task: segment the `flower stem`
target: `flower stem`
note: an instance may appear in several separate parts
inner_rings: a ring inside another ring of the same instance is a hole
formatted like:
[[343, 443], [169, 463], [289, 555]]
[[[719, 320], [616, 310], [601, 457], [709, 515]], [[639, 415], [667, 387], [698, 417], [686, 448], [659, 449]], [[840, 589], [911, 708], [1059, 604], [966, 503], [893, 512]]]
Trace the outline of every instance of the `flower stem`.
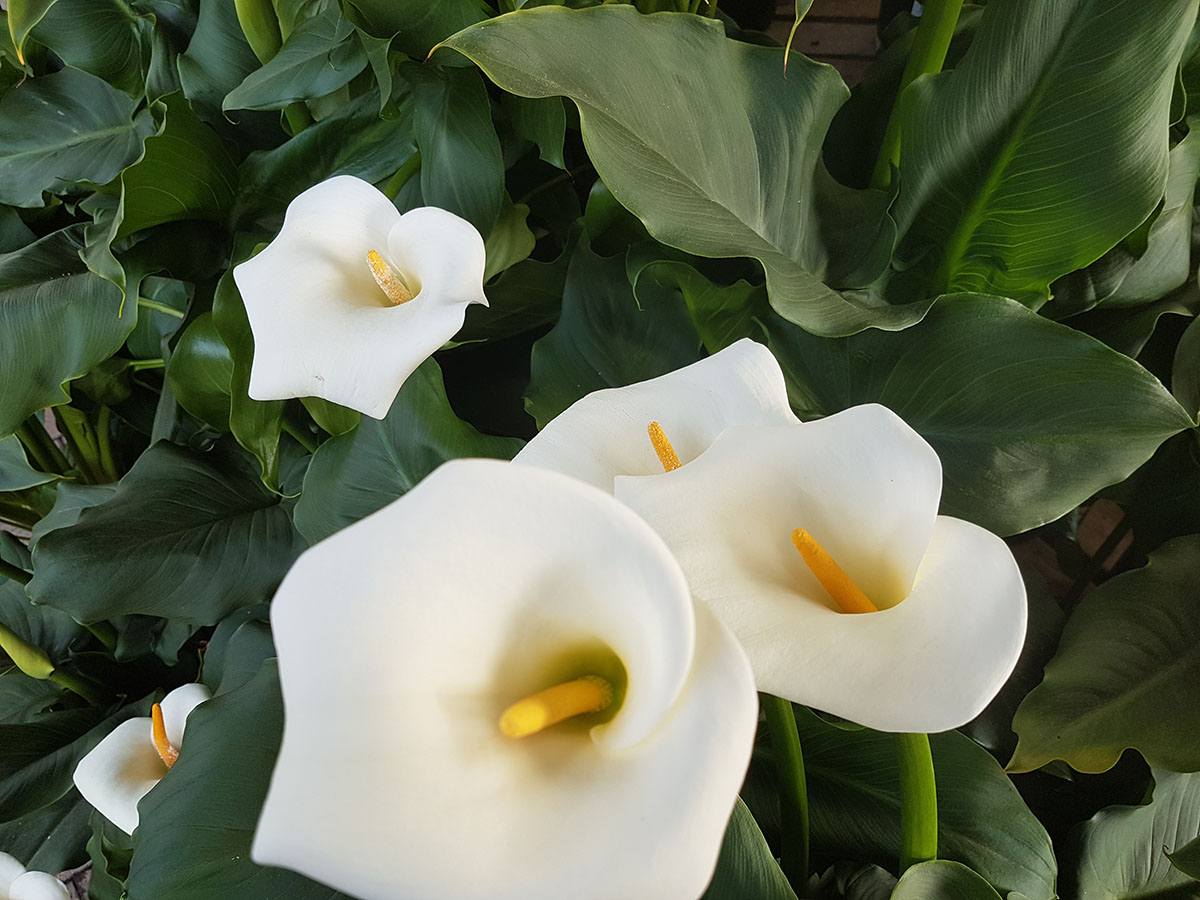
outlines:
[[101, 406], [98, 417], [97, 426], [98, 449], [101, 467], [107, 481], [116, 481], [120, 480], [120, 474], [116, 466], [111, 443], [111, 425], [112, 413], [110, 408], [106, 406]]
[[101, 620], [91, 624], [85, 624], [84, 627], [106, 647], [110, 651], [115, 650], [118, 642], [118, 636], [116, 631], [112, 624], [105, 620]]
[[282, 422], [282, 426], [283, 430], [298, 442], [310, 453], [314, 453], [317, 449], [318, 445], [314, 437], [301, 426], [291, 421], [286, 416]]
[[308, 109], [302, 101], [295, 101], [287, 106], [283, 112], [293, 136], [298, 134], [315, 121]]
[[22, 428], [17, 431], [19, 435], [24, 431], [27, 440], [37, 444], [47, 461], [50, 468], [43, 470], [50, 473], [63, 474], [70, 468], [70, 463], [46, 430], [44, 426], [36, 415], [32, 415], [23, 423]]
[[809, 849], [809, 817], [805, 768], [794, 713], [790, 701], [768, 694], [761, 694], [760, 699], [775, 756], [775, 761], [780, 792], [781, 820], [781, 867], [793, 889], [800, 895], [808, 879]]
[[15, 433], [27, 454], [41, 471], [52, 474], [61, 474], [61, 472], [56, 473], [54, 466], [49, 460], [43, 447], [26, 423], [23, 423], [17, 427]]
[[62, 432], [73, 452], [77, 466], [88, 482], [98, 484], [107, 481], [100, 462], [99, 453], [94, 434], [84, 414], [69, 406], [59, 407], [57, 418], [62, 428]]
[[899, 766], [901, 814], [901, 837], [900, 874], [916, 863], [937, 859], [938, 819], [935, 776], [928, 736], [924, 734], [900, 733], [896, 735]]
[[963, 0], [926, 0], [910, 53], [889, 118], [887, 127], [872, 176], [871, 187], [881, 189], [890, 186], [892, 165], [899, 165], [901, 147], [900, 102], [907, 87], [920, 75], [940, 72], [942, 68], [963, 4]]
[[421, 155], [419, 150], [413, 153], [409, 158], [397, 171], [384, 187], [382, 191], [389, 200], [394, 200], [405, 184], [421, 169]]
[[61, 669], [54, 669], [52, 673], [48, 676], [48, 680], [73, 692], [93, 705], [103, 705], [107, 702], [105, 697], [87, 680]]
[[0, 575], [23, 585], [28, 584], [32, 577], [32, 575], [20, 567], [8, 562], [0, 557]]

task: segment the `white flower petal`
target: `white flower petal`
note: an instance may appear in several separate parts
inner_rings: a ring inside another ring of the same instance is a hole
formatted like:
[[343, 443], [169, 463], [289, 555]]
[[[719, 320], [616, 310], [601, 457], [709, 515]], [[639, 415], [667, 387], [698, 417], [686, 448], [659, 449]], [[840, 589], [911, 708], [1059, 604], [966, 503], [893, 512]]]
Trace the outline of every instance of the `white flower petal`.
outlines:
[[151, 718], [138, 716], [121, 723], [80, 761], [74, 773], [74, 783], [85, 799], [115, 825], [131, 835], [138, 823], [137, 803], [158, 783], [168, 769], [158, 756], [153, 744]]
[[14, 857], [7, 853], [0, 852], [0, 897], [4, 897], [6, 892], [13, 882], [26, 871], [24, 866]]
[[9, 889], [8, 896], [9, 900], [70, 900], [70, 894], [63, 883], [54, 876], [44, 872], [30, 871], [20, 876], [14, 881]]
[[[538, 469], [476, 460], [448, 463], [395, 503], [314, 547], [300, 558], [281, 586], [271, 609], [286, 711], [283, 744], [253, 845], [256, 862], [288, 866], [367, 900], [412, 896], [429, 900], [650, 897], [695, 900], [713, 864], [753, 737], [755, 699], [744, 656], [729, 636], [702, 616], [699, 626], [681, 573], [660, 540], [633, 513], [586, 485]], [[629, 674], [625, 703], [607, 726], [571, 721], [520, 741], [504, 738], [497, 727], [501, 711], [517, 699], [591, 670], [599, 646], [614, 650]], [[320, 624], [332, 596], [338, 600], [339, 628], [333, 632]]]
[[[759, 689], [887, 731], [942, 731], [971, 720], [1000, 688], [1019, 656], [1025, 628], [1024, 588], [1011, 553], [999, 538], [960, 520], [936, 516], [941, 470], [931, 449], [889, 412], [859, 407], [796, 429], [738, 429], [727, 432], [696, 462], [666, 476], [616, 479], [616, 496], [636, 509], [661, 533], [680, 561], [697, 598], [709, 604], [742, 642], [753, 664]], [[807, 527], [869, 597], [886, 601], [878, 613], [842, 614], [806, 567], [789, 540], [791, 528]]]
[[615, 475], [660, 475], [663, 469], [646, 432], [651, 422], [658, 421], [684, 464], [701, 455], [724, 429], [731, 426], [789, 424], [799, 423], [789, 406], [784, 379], [778, 363], [767, 348], [746, 338], [699, 362], [651, 380], [623, 387], [593, 392], [575, 403], [543, 428], [516, 456], [513, 461], [559, 471], [611, 492]]
[[165, 696], [161, 703], [165, 731], [169, 741], [177, 750], [182, 747], [186, 719], [194, 708], [212, 697], [211, 691], [201, 683], [189, 683], [176, 688]]
[[[279, 236], [255, 257], [235, 267], [234, 274], [256, 342], [249, 394], [259, 400], [317, 396], [383, 419], [405, 378], [461, 327], [467, 303], [482, 302], [483, 242], [472, 226], [447, 211], [423, 209], [401, 215], [383, 194], [366, 182], [350, 176], [336, 176], [305, 191], [290, 204]], [[373, 277], [366, 255], [371, 250], [378, 252], [406, 284], [422, 287], [413, 300], [393, 306]], [[477, 273], [473, 294], [465, 285]]]

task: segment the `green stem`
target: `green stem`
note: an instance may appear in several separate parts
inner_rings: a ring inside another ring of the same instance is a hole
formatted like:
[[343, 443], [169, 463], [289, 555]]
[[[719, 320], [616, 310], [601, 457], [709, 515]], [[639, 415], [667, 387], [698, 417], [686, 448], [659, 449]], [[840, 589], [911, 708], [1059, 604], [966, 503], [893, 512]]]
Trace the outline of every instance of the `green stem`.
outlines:
[[163, 368], [165, 367], [165, 360], [162, 358], [151, 358], [131, 361], [128, 367], [131, 371], [138, 371]]
[[63, 434], [74, 453], [78, 467], [90, 483], [100, 484], [106, 481], [99, 459], [99, 453], [91, 428], [83, 414], [70, 407], [61, 407], [61, 414], [57, 416]]
[[287, 106], [283, 111], [293, 137], [315, 122], [308, 109], [302, 101], [295, 101]]
[[49, 460], [43, 447], [26, 423], [23, 423], [17, 427], [15, 433], [28, 455], [33, 461], [37, 468], [46, 473], [53, 474], [62, 474], [61, 472], [57, 472]]
[[110, 408], [106, 406], [101, 406], [98, 416], [97, 427], [98, 448], [101, 467], [108, 481], [116, 481], [120, 480], [120, 474], [116, 466], [111, 443], [111, 427], [112, 413]]
[[142, 297], [137, 297], [137, 306], [156, 311], [177, 318], [182, 319], [185, 317], [185, 313], [167, 304]]
[[937, 859], [938, 835], [938, 820], [935, 776], [928, 736], [924, 734], [900, 733], [896, 735], [899, 766], [901, 813], [901, 841], [900, 874], [916, 863]]
[[84, 627], [100, 641], [104, 646], [110, 650], [115, 650], [118, 640], [117, 632], [110, 622], [102, 620], [95, 623], [83, 625]]
[[31, 436], [38, 442], [53, 468], [47, 471], [56, 472], [60, 474], [64, 473], [70, 468], [70, 464], [66, 457], [50, 435], [41, 421], [34, 415], [30, 416], [25, 423]]
[[235, 12], [244, 36], [260, 63], [265, 64], [278, 52], [282, 44], [282, 36], [279, 22], [271, 0], [234, 0]]
[[716, 18], [718, 10], [718, 0], [708, 0], [707, 16], [710, 18]]
[[769, 694], [761, 694], [760, 699], [775, 756], [775, 761], [780, 791], [781, 819], [781, 867], [794, 890], [801, 896], [808, 879], [809, 851], [809, 817], [806, 780], [803, 758], [794, 714], [791, 702]]
[[314, 437], [296, 424], [284, 418], [282, 425], [284, 431], [300, 443], [310, 454], [317, 450], [318, 445]]
[[48, 680], [70, 690], [94, 705], [104, 705], [108, 701], [91, 683], [71, 673], [56, 668], [49, 676]]
[[10, 563], [0, 557], [0, 575], [23, 585], [27, 584], [32, 580], [32, 575], [20, 567]]
[[890, 186], [892, 165], [899, 165], [901, 145], [901, 128], [899, 110], [905, 89], [920, 75], [941, 72], [964, 0], [926, 0], [910, 53], [889, 118], [887, 128], [872, 177], [871, 187], [882, 189]]
[[403, 186], [421, 169], [421, 155], [419, 150], [413, 153], [409, 158], [397, 171], [389, 181], [382, 191], [390, 200], [394, 200]]

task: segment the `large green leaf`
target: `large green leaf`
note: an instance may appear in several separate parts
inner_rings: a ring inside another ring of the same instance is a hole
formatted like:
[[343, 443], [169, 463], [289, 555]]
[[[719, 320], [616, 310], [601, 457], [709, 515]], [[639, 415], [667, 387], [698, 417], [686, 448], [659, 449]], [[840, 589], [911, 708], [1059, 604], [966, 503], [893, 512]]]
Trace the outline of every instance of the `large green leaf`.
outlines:
[[700, 900], [796, 900], [796, 896], [761, 833], [758, 826], [746, 805], [738, 798], [725, 834], [713, 880]]
[[874, 331], [839, 340], [818, 339], [774, 318], [768, 322], [769, 344], [785, 370], [802, 416], [828, 414], [855, 404], [877, 402], [892, 408], [935, 447], [944, 466], [942, 512], [973, 521], [1002, 535], [1020, 532], [1060, 517], [1101, 488], [1123, 480], [1167, 438], [1190, 425], [1189, 417], [1148, 371], [1090, 337], [1039, 316], [1014, 301], [982, 295], [951, 295], [940, 299], [923, 322], [900, 335]]
[[0, 492], [15, 491], [54, 481], [56, 476], [33, 469], [30, 465], [23, 446], [18, 438], [14, 435], [0, 438]]
[[111, 500], [81, 512], [77, 524], [45, 533], [34, 547], [35, 577], [27, 587], [34, 600], [64, 610], [83, 623], [135, 613], [165, 617], [195, 624], [213, 624], [238, 607], [265, 601], [303, 545], [278, 497], [263, 488], [248, 457], [225, 446], [204, 455], [163, 442], [146, 451], [122, 480]]
[[136, 101], [98, 78], [76, 69], [67, 68], [46, 76], [30, 79], [8, 91], [0, 101], [0, 202], [22, 207], [41, 207], [43, 191], [64, 192], [75, 182], [88, 181], [100, 184], [107, 183], [141, 154], [142, 142], [154, 127], [149, 112], [143, 109], [135, 114]]
[[[1050, 838], [994, 759], [983, 749], [956, 731], [930, 736], [937, 783], [939, 857], [962, 863], [981, 875], [1002, 894], [1016, 890], [1032, 900], [1051, 900], [1055, 895], [1056, 864]], [[808, 783], [814, 858], [868, 860], [893, 868], [898, 858], [900, 842], [899, 772], [895, 736], [865, 729], [847, 730], [831, 725], [803, 708], [795, 707]], [[763, 821], [753, 797], [743, 792], [757, 819]]]
[[6, 6], [6, 16], [9, 33], [13, 44], [19, 57], [22, 52], [23, 46], [31, 31], [50, 9], [55, 4], [56, 0], [9, 0]]
[[1168, 855], [1173, 865], [1178, 869], [1193, 878], [1200, 880], [1200, 835], [1198, 837]]
[[943, 860], [919, 863], [906, 870], [893, 891], [890, 900], [1002, 900], [995, 890], [979, 875], [961, 864]]
[[531, 378], [525, 407], [541, 427], [585, 394], [599, 389], [621, 386], [655, 377], [699, 360], [701, 341], [691, 324], [686, 305], [678, 297], [662, 296], [640, 307], [627, 279], [624, 257], [601, 258], [582, 240], [573, 253], [564, 290], [561, 315], [554, 328], [534, 345], [531, 358]]
[[225, 96], [261, 65], [245, 38], [237, 17], [235, 2], [206, 2], [199, 5], [197, 23], [186, 52], [179, 56], [177, 63], [180, 82], [185, 96], [208, 121], [221, 118], [221, 105]]
[[325, 10], [300, 22], [288, 37], [276, 55], [261, 68], [253, 72], [223, 100], [223, 109], [281, 109], [293, 102], [315, 98], [331, 93], [347, 83], [367, 66], [367, 56], [362, 43], [356, 36], [354, 26], [342, 16], [336, 4], [330, 4]]
[[384, 421], [365, 418], [354, 431], [326, 441], [313, 456], [295, 512], [296, 527], [312, 544], [379, 509], [405, 493], [446, 460], [459, 457], [480, 457], [511, 458], [522, 445], [518, 439], [483, 435], [455, 415], [447, 399], [440, 370], [434, 360], [427, 360], [406, 380]]
[[1200, 895], [1200, 884], [1170, 864], [1167, 853], [1181, 848], [1200, 834], [1200, 773], [1182, 774], [1156, 770], [1152, 803], [1137, 807], [1111, 807], [1098, 813], [1083, 826], [1076, 896], [1090, 900], [1190, 900]]
[[1054, 759], [1062, 759], [1082, 772], [1103, 772], [1115, 764], [1125, 748], [1136, 747], [1151, 764], [1179, 770], [1200, 770], [1200, 746], [1194, 738], [1200, 731], [1200, 605], [1195, 601], [1200, 590], [1200, 535], [1174, 539], [1151, 555], [1147, 567], [1114, 577], [1085, 598], [1067, 623], [1056, 655], [1046, 667], [1044, 681], [1027, 696], [1015, 715], [1013, 726], [1020, 739], [1009, 769], [1028, 772]]
[[167, 366], [167, 377], [176, 400], [185, 410], [220, 431], [228, 431], [230, 420], [230, 386], [234, 366], [229, 351], [218, 333], [211, 313], [205, 313], [193, 320], [181, 336]]
[[54, 803], [6, 823], [0, 825], [0, 846], [31, 869], [39, 871], [56, 872], [78, 865], [87, 859], [83, 849], [89, 832], [88, 821], [93, 808], [75, 792], [71, 792]]
[[893, 210], [901, 235], [900, 256], [911, 266], [890, 285], [897, 300], [952, 291], [989, 292], [1036, 305], [1048, 299], [1050, 282], [1097, 259], [1143, 222], [1163, 196], [1167, 167], [1169, 109], [1177, 64], [1197, 10], [1196, 0], [1132, 4], [1122, 0], [1013, 0], [989, 5], [971, 47], [954, 71], [916, 80], [903, 97], [900, 193]]
[[80, 376], [118, 350], [137, 321], [132, 304], [121, 313], [122, 294], [119, 288], [88, 270], [77, 254], [83, 245], [78, 227], [56, 232], [20, 250], [0, 256], [0, 384], [4, 385], [0, 408], [0, 436], [11, 434], [26, 417], [43, 408], [70, 400], [62, 385]]
[[136, 14], [125, 0], [57, 0], [32, 33], [33, 38], [53, 51], [68, 66], [88, 72], [129, 94], [139, 98], [145, 90], [145, 77], [151, 51], [151, 22]]
[[886, 265], [894, 233], [884, 210], [889, 198], [880, 192], [852, 191], [833, 182], [818, 158], [828, 122], [849, 93], [834, 69], [794, 55], [785, 75], [781, 50], [726, 39], [720, 23], [689, 14], [644, 16], [627, 4], [579, 10], [555, 7], [520, 10], [465, 30], [444, 43], [474, 60], [501, 88], [526, 97], [566, 96], [578, 104], [585, 145], [602, 178], [622, 204], [637, 215], [656, 239], [694, 254], [713, 257], [752, 256], [763, 262], [772, 303], [782, 315], [819, 334], [844, 335], [872, 326], [898, 330], [919, 320], [929, 305], [924, 302], [895, 307], [836, 293], [821, 281], [852, 288], [870, 280]]
[[176, 764], [139, 806], [139, 827], [135, 836], [135, 851], [126, 885], [128, 900], [213, 900], [339, 900], [343, 895], [284, 869], [259, 867], [250, 860], [250, 845], [281, 741], [283, 714], [276, 664], [268, 660], [254, 680], [201, 706], [189, 717], [185, 744]]
[[1172, 372], [1172, 389], [1174, 394], [1190, 415], [1200, 415], [1200, 319], [1196, 319], [1188, 326], [1177, 347]]
[[[0, 581], [0, 625], [13, 633], [22, 640], [42, 650], [55, 666], [62, 661], [72, 643], [80, 639], [85, 633], [82, 627], [69, 616], [52, 608], [34, 605], [27, 595], [24, 586], [13, 580], [6, 578]], [[9, 535], [0, 533], [0, 538], [10, 538], [0, 542], [0, 558], [27, 571], [32, 570], [27, 549]]]
[[479, 0], [439, 0], [435, 4], [424, 0], [343, 0], [344, 4], [356, 12], [370, 32], [379, 37], [395, 37], [394, 45], [416, 59], [424, 59], [435, 44], [458, 31], [485, 18], [487, 14], [485, 4]]
[[484, 82], [473, 69], [425, 66], [412, 63], [402, 70], [415, 87], [414, 137], [421, 155], [420, 179], [422, 196], [427, 204], [442, 207], [468, 220], [485, 236], [490, 233], [500, 211], [504, 190], [504, 168], [499, 139], [492, 124], [490, 103]]

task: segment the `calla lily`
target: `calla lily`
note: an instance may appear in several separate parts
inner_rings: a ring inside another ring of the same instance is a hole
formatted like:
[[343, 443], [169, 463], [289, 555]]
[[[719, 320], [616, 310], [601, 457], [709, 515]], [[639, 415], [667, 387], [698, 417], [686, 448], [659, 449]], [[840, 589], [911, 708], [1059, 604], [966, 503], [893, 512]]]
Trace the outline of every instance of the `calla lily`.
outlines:
[[314, 395], [382, 420], [404, 381], [428, 357], [461, 328], [469, 303], [487, 304], [482, 287], [485, 262], [483, 239], [471, 224], [442, 208], [420, 207], [401, 215], [389, 199], [370, 184], [352, 176], [335, 176], [303, 192], [289, 204], [282, 229], [274, 241], [253, 258], [235, 267], [233, 275], [244, 301], [255, 344], [249, 387], [250, 396], [261, 401]]
[[935, 732], [957, 727], [977, 715], [1001, 687], [1017, 661], [1025, 633], [1026, 607], [1023, 583], [1011, 553], [1001, 539], [963, 520], [938, 515], [942, 471], [935, 451], [901, 419], [881, 405], [865, 405], [798, 427], [732, 428], [723, 433], [704, 454], [680, 470], [655, 476], [617, 478], [614, 495], [642, 515], [663, 537], [683, 567], [695, 597], [708, 604], [739, 638], [752, 661], [759, 689], [884, 731]]
[[[756, 697], [748, 663], [734, 639], [710, 613], [694, 606], [679, 567], [651, 528], [606, 494], [560, 474], [493, 461], [463, 460], [447, 463], [399, 500], [308, 550], [291, 569], [273, 601], [271, 614], [286, 712], [282, 746], [252, 847], [256, 862], [288, 867], [362, 899], [614, 900], [627, 897], [696, 900], [711, 877], [726, 824], [749, 759], [756, 719]], [[327, 627], [333, 601], [339, 627]]]
[[70, 895], [64, 884], [51, 874], [37, 871], [27, 871], [19, 861], [7, 853], [0, 852], [0, 900], [70, 900]]
[[625, 387], [601, 390], [583, 397], [545, 426], [516, 456], [513, 461], [563, 472], [610, 492], [616, 475], [648, 475], [662, 472], [662, 463], [647, 435], [647, 425], [656, 421], [668, 437], [681, 465], [699, 456], [725, 428], [737, 425], [799, 424], [789, 405], [784, 378], [777, 361], [766, 347], [744, 338], [712, 356], [662, 376]]
[[211, 692], [202, 684], [186, 684], [168, 693], [160, 704], [155, 704], [152, 717], [135, 717], [122, 722], [79, 762], [74, 773], [74, 783], [84, 798], [118, 828], [131, 835], [138, 823], [138, 803], [161, 779], [174, 762], [182, 745], [186, 719], [194, 708], [211, 697]]

